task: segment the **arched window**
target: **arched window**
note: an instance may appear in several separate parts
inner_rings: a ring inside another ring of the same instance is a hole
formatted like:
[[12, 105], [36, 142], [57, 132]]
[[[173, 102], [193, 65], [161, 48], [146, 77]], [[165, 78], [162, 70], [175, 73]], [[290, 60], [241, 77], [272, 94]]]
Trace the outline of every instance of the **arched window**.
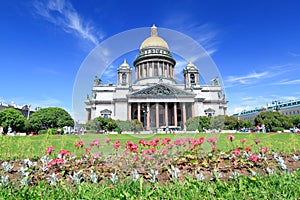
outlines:
[[157, 63], [154, 63], [154, 76], [158, 76], [158, 68]]
[[122, 84], [126, 84], [127, 75], [124, 73], [122, 75]]
[[195, 76], [192, 72], [192, 74], [190, 74], [190, 82], [191, 84], [195, 84]]

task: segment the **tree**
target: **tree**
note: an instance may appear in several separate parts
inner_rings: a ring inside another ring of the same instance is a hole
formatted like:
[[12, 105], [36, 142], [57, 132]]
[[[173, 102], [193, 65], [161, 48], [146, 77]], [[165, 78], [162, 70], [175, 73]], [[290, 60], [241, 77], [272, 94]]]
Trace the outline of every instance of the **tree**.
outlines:
[[216, 116], [211, 119], [210, 123], [210, 127], [211, 129], [215, 129], [220, 130], [224, 128], [225, 116], [223, 115], [218, 115], [220, 116]]
[[255, 125], [259, 125], [260, 127], [263, 123], [265, 125], [266, 129], [267, 130], [276, 132], [275, 131], [282, 129], [288, 129], [293, 126], [293, 125], [290, 119], [285, 115], [278, 112], [268, 111], [267, 112], [263, 112], [261, 113], [257, 116], [256, 117], [254, 121]]
[[225, 116], [225, 120], [224, 125], [225, 123], [225, 129], [228, 130], [239, 130], [244, 127], [247, 128], [253, 127], [252, 126], [252, 124], [250, 120], [244, 120], [235, 118], [237, 117], [231, 116]]
[[0, 123], [6, 133], [9, 125], [11, 127], [13, 131], [19, 132], [20, 131], [24, 131], [25, 127], [25, 121], [27, 119], [23, 116], [21, 112], [13, 108], [6, 108], [8, 109], [1, 110], [0, 113]]
[[300, 123], [300, 115], [295, 115], [297, 116], [291, 116], [289, 117], [291, 121], [293, 124], [293, 126], [297, 126], [299, 129]]
[[199, 132], [203, 132], [204, 127], [206, 129], [210, 128], [209, 127], [211, 118], [210, 118], [206, 116], [197, 116], [195, 117], [189, 118], [186, 122], [187, 131], [194, 131], [198, 130]]
[[137, 132], [143, 130], [143, 123], [137, 120], [138, 119], [133, 119], [135, 120], [131, 121], [131, 130], [134, 131], [135, 134]]
[[225, 129], [230, 130], [236, 130], [237, 125], [238, 123], [238, 119], [236, 117], [232, 116], [227, 116], [226, 114], [225, 119], [225, 123], [224, 121], [225, 127]]
[[130, 131], [132, 130], [131, 121], [127, 121], [117, 120], [116, 122], [118, 127], [122, 133], [122, 131]]
[[32, 130], [36, 131], [43, 129], [53, 128], [57, 128], [67, 126], [74, 126], [74, 121], [68, 112], [61, 108], [55, 107], [50, 107], [48, 108], [44, 108], [37, 111], [31, 115], [29, 120]]

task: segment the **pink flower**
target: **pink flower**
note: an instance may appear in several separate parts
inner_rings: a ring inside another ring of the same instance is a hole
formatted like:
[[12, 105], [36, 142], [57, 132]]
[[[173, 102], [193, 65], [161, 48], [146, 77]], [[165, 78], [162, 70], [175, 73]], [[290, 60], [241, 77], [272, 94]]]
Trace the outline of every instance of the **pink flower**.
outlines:
[[101, 153], [97, 152], [93, 154], [94, 159], [95, 158], [99, 158], [100, 156], [100, 154]]
[[232, 150], [232, 154], [236, 155], [236, 156], [240, 155], [240, 149], [239, 148], [235, 149], [233, 152]]
[[213, 152], [214, 151], [218, 150], [217, 149], [217, 148], [214, 144], [212, 147]]
[[105, 141], [106, 143], [110, 143], [111, 141], [111, 139], [110, 138], [106, 138]]
[[62, 158], [56, 158], [51, 161], [51, 162], [46, 164], [46, 167], [49, 168], [53, 165], [57, 165], [62, 164], [66, 161]]
[[267, 147], [262, 147], [261, 146], [260, 151], [264, 153], [268, 150]]
[[142, 150], [141, 154], [142, 153], [143, 154], [147, 154], [148, 152], [148, 150]]
[[167, 149], [162, 149], [161, 148], [160, 153], [163, 154], [167, 153]]
[[184, 145], [187, 143], [181, 138], [179, 138], [174, 141], [174, 145]]
[[260, 143], [260, 140], [259, 139], [255, 139], [254, 141], [256, 144]]
[[171, 140], [170, 138], [166, 138], [162, 140], [161, 145], [165, 145], [169, 143]]
[[120, 143], [120, 140], [116, 140], [115, 143]]
[[200, 145], [205, 141], [205, 138], [198, 138], [196, 139], [191, 143], [194, 144], [195, 146]]
[[114, 146], [115, 149], [117, 149], [121, 147], [121, 144], [119, 143], [115, 143]]
[[48, 147], [46, 151], [47, 154], [51, 155], [51, 153], [56, 149], [52, 146], [50, 147]]
[[101, 142], [100, 144], [99, 140], [95, 139], [94, 141], [90, 143], [91, 148], [93, 146], [101, 146]]
[[138, 155], [136, 154], [134, 154], [133, 159], [135, 162], [138, 158]]
[[213, 138], [208, 138], [207, 141], [208, 143], [212, 143], [214, 145], [218, 139], [215, 137]]
[[245, 143], [246, 141], [246, 139], [242, 139], [241, 142], [241, 143]]
[[76, 147], [83, 147], [84, 143], [83, 141], [80, 141], [76, 143], [75, 146]]
[[254, 161], [255, 163], [258, 159], [258, 156], [254, 154], [254, 155], [249, 156], [248, 159]]
[[232, 143], [233, 139], [235, 139], [235, 136], [231, 135], [228, 135], [227, 137]]

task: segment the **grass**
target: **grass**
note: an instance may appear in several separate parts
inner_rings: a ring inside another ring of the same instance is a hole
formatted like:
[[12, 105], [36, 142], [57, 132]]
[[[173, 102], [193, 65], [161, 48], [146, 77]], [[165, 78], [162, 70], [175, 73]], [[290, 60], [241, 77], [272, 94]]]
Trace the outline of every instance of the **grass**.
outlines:
[[[40, 157], [45, 154], [46, 147], [54, 146], [56, 150], [65, 149], [75, 153], [76, 151], [74, 144], [79, 141], [84, 141], [85, 147], [89, 147], [89, 143], [96, 139], [98, 139], [102, 144], [101, 152], [111, 153], [113, 150], [110, 145], [105, 144], [105, 139], [110, 137], [113, 143], [116, 139], [120, 140], [121, 145], [130, 140], [137, 143], [141, 139], [149, 141], [157, 137], [164, 138], [168, 137], [172, 139], [181, 138], [196, 138], [203, 137], [207, 138], [216, 137], [218, 138], [217, 144], [217, 148], [225, 152], [229, 147], [236, 146], [243, 147], [240, 140], [245, 138], [247, 141], [244, 146], [255, 146], [254, 139], [258, 139], [261, 141], [259, 146], [265, 146], [274, 151], [288, 153], [295, 152], [300, 150], [300, 135], [287, 133], [283, 134], [265, 134], [261, 133], [249, 134], [234, 134], [235, 138], [232, 144], [226, 137], [230, 134], [191, 134], [188, 133], [184, 134], [134, 134], [130, 135], [124, 134], [108, 134], [104, 135], [100, 134], [72, 135], [45, 135], [21, 137], [16, 136], [12, 137], [6, 136], [0, 137], [0, 159], [3, 160]], [[210, 151], [211, 146], [207, 143], [204, 143], [203, 148], [208, 151]]]
[[[15, 187], [9, 184], [2, 187], [0, 182], [0, 199], [300, 199], [300, 171], [299, 169], [292, 173], [281, 172], [269, 176], [243, 177], [227, 182], [217, 181], [199, 181], [192, 177], [185, 177], [185, 181], [173, 180], [165, 184], [159, 183], [152, 183], [142, 177], [138, 181], [134, 182], [129, 177], [124, 179], [119, 179], [118, 183], [112, 184], [108, 177], [102, 176], [103, 181], [97, 184], [93, 184], [89, 182], [84, 182], [78, 185], [64, 182], [60, 182], [55, 186], [50, 186], [48, 181], [42, 180], [36, 185]], [[97, 134], [75, 135], [43, 135], [28, 137], [12, 137], [6, 136], [0, 137], [0, 160], [6, 160], [30, 158], [30, 159], [39, 158], [44, 155], [47, 147], [54, 146], [57, 152], [61, 149], [65, 149], [70, 151], [75, 154], [80, 152], [73, 146], [79, 141], [84, 141], [85, 147], [89, 147], [89, 143], [97, 139], [103, 144], [97, 151], [108, 153], [114, 152], [112, 145], [116, 139], [122, 144], [130, 140], [136, 143], [141, 139], [149, 141], [156, 137], [165, 138], [170, 138], [174, 140], [178, 138], [196, 138], [203, 137], [207, 138], [218, 137], [217, 148], [222, 151], [239, 147], [252, 146], [253, 149], [258, 149], [263, 146], [268, 147], [272, 151], [290, 153], [300, 151], [300, 135], [287, 133], [281, 134], [265, 134], [261, 133], [249, 134], [232, 134], [236, 137], [231, 143], [227, 138], [228, 134], [196, 134], [187, 133], [183, 134], [161, 134], [105, 135]], [[206, 141], [203, 145], [204, 150], [210, 151], [211, 146]], [[105, 144], [106, 138], [110, 138], [112, 144]], [[261, 142], [257, 145], [253, 141], [258, 138]], [[241, 138], [247, 140], [245, 144], [240, 143]]]

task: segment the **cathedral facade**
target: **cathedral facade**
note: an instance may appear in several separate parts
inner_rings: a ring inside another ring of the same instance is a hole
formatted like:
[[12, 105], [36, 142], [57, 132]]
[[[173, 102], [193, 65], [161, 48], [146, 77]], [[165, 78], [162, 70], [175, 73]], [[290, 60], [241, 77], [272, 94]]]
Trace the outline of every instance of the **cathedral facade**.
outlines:
[[[102, 84], [100, 79], [96, 76], [92, 90], [92, 95], [87, 98], [85, 102], [86, 108], [86, 122], [100, 116], [110, 118], [122, 120], [132, 120], [136, 119], [143, 123], [144, 129], [148, 130], [166, 127], [174, 127], [185, 130], [186, 126], [185, 123], [190, 117], [199, 116], [207, 116], [212, 117], [218, 115], [226, 115], [227, 103], [222, 88], [216, 79], [209, 85], [202, 85], [199, 81], [199, 72], [197, 67], [190, 61], [183, 70], [184, 80], [184, 84], [178, 84], [175, 80], [174, 70], [176, 62], [171, 53], [168, 45], [158, 34], [157, 28], [154, 25], [151, 29], [151, 36], [144, 40], [140, 47], [139, 53], [133, 63], [134, 72], [125, 59], [118, 69], [117, 84]], [[132, 77], [133, 73], [135, 77], [134, 82]]]

